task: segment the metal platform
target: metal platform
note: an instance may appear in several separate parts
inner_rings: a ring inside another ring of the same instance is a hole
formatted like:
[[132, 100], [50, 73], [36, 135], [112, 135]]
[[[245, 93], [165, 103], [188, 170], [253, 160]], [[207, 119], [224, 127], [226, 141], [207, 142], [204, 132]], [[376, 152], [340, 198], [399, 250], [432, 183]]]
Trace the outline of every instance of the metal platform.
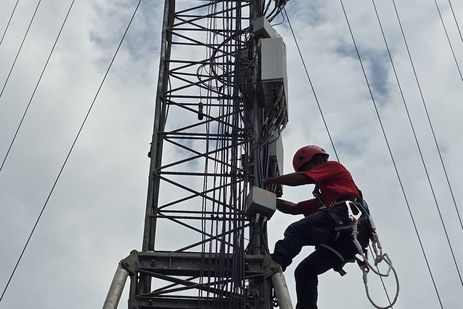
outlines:
[[[129, 272], [131, 279], [131, 291], [129, 309], [151, 308], [240, 308], [244, 304], [246, 308], [258, 308], [260, 303], [264, 302], [264, 293], [258, 288], [261, 284], [272, 272], [266, 267], [264, 255], [245, 255], [243, 267], [237, 267], [236, 263], [237, 259], [233, 254], [206, 254], [198, 252], [140, 252], [134, 251], [131, 255], [122, 261], [121, 265]], [[237, 268], [242, 270], [245, 280], [249, 283], [244, 290], [231, 291], [226, 288], [232, 281]], [[137, 288], [143, 280], [150, 280], [152, 290], [144, 293]], [[213, 282], [208, 278], [214, 278]]]

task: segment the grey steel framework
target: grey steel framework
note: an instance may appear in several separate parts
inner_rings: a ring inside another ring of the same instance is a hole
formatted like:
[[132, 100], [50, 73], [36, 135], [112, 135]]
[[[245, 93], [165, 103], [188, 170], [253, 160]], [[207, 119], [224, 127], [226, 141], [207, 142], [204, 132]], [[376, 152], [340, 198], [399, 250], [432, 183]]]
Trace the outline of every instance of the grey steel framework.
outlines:
[[276, 137], [284, 124], [269, 120], [264, 108], [260, 106], [256, 97], [257, 63], [256, 41], [251, 30], [251, 20], [268, 12], [270, 18], [280, 11], [269, 1], [185, 1], [165, 0], [165, 6], [155, 119], [150, 155], [151, 163], [142, 252], [134, 252], [121, 264], [129, 271], [131, 279], [129, 308], [272, 308], [271, 284], [264, 256], [267, 252], [266, 219], [258, 215], [246, 215], [246, 197], [251, 185], [260, 185], [261, 179], [269, 173], [269, 163], [266, 155], [267, 143]]

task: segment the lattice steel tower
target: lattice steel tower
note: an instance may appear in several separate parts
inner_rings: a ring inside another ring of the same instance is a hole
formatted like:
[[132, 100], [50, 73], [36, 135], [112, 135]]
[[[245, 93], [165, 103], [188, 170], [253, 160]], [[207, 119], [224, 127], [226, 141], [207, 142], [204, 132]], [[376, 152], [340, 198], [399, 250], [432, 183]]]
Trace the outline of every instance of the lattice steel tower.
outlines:
[[[160, 63], [153, 135], [150, 153], [149, 187], [148, 191], [142, 252], [134, 252], [120, 263], [130, 276], [129, 308], [272, 308], [272, 272], [269, 268], [266, 223], [271, 214], [276, 194], [258, 189], [264, 177], [277, 175], [281, 170], [282, 150], [280, 134], [287, 121], [287, 97], [285, 47], [283, 41], [270, 25], [271, 20], [280, 13], [284, 4], [280, 1], [249, 0], [185, 1], [165, 0]], [[279, 195], [282, 188], [266, 188]]]

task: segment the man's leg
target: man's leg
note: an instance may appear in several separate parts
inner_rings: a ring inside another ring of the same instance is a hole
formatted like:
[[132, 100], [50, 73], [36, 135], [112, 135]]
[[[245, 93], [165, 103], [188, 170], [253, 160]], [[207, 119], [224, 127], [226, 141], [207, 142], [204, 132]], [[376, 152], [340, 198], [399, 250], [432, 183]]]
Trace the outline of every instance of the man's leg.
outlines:
[[297, 299], [296, 309], [317, 309], [318, 288], [318, 275], [319, 275], [340, 264], [339, 258], [332, 253], [326, 250], [317, 250], [312, 253], [299, 264], [295, 271], [295, 275]]
[[282, 267], [284, 269], [291, 264], [292, 260], [301, 250], [303, 246], [312, 245], [316, 245], [322, 243], [328, 243], [333, 236], [334, 224], [331, 218], [326, 212], [320, 211], [312, 215], [302, 219], [290, 225], [284, 233], [284, 238], [276, 242], [274, 252], [272, 256], [275, 262], [279, 263]]

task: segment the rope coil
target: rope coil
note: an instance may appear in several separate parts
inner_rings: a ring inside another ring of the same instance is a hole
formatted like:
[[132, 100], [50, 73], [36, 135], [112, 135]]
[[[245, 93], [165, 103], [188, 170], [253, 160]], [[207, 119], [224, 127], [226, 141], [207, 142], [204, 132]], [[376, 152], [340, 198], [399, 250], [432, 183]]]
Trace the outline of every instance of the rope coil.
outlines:
[[[357, 238], [358, 232], [358, 222], [359, 221], [355, 220], [352, 226], [352, 233], [353, 241], [358, 251], [359, 255], [361, 255], [364, 264], [360, 267], [362, 271], [363, 275], [363, 282], [365, 287], [365, 291], [368, 299], [375, 308], [382, 309], [392, 308], [392, 307], [396, 302], [398, 298], [399, 292], [399, 282], [397, 273], [392, 265], [392, 261], [386, 253], [383, 253], [382, 246], [376, 233], [373, 233], [372, 242], [372, 253], [374, 261], [374, 267], [370, 263], [359, 242]], [[393, 301], [389, 305], [385, 306], [380, 306], [375, 303], [370, 294], [368, 286], [368, 279], [367, 277], [370, 270], [377, 275], [381, 277], [389, 277], [392, 270], [396, 284], [396, 288], [395, 295]], [[385, 273], [380, 272], [378, 267], [381, 262], [385, 261], [388, 267]], [[375, 267], [378, 268], [378, 270], [375, 269]]]

